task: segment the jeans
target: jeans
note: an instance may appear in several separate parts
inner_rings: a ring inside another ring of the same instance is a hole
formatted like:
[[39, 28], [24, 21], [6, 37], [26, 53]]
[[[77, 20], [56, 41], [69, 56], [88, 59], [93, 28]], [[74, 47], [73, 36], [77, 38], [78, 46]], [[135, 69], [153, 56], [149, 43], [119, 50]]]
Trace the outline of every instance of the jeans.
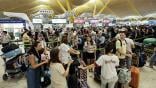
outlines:
[[128, 57], [126, 57], [127, 67], [129, 70], [132, 64], [132, 58]]
[[27, 88], [41, 88], [40, 82], [41, 84], [40, 70], [39, 68], [35, 69], [28, 68], [27, 73], [26, 71], [27, 84]]

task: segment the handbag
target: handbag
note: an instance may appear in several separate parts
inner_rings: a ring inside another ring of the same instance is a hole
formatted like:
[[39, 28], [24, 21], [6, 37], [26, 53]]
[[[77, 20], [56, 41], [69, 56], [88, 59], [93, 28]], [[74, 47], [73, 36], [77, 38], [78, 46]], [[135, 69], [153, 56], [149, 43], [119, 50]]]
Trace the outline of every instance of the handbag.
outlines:
[[51, 84], [51, 80], [49, 76], [47, 75], [45, 75], [43, 79], [45, 80], [43, 81], [41, 81], [41, 85], [43, 88], [47, 87]]
[[49, 75], [48, 71], [42, 71], [41, 82], [41, 87], [44, 88], [48, 87], [51, 83], [50, 74]]

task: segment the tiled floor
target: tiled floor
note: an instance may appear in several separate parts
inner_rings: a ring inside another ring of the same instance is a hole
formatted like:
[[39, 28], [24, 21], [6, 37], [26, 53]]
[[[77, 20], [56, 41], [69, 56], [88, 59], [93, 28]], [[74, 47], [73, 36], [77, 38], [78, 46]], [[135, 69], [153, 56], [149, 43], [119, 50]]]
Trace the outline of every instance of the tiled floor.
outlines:
[[[140, 87], [138, 88], [156, 88], [156, 70], [154, 70], [145, 66], [142, 70], [141, 68], [140, 81]], [[24, 77], [20, 78], [12, 79], [7, 80], [9, 81], [3, 81], [2, 76], [4, 73], [4, 62], [0, 57], [0, 88], [27, 88], [26, 85], [26, 81]], [[91, 88], [100, 88], [100, 84], [96, 82], [93, 80], [93, 76], [92, 73], [88, 73], [88, 83], [90, 87]]]

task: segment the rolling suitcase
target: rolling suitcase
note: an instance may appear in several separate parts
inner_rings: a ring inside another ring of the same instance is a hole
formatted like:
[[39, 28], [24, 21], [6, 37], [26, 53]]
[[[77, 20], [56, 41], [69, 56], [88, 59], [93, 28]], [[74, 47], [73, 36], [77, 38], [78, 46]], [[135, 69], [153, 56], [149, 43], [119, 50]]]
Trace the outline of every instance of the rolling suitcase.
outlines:
[[139, 84], [140, 72], [138, 68], [133, 66], [131, 68], [131, 80], [129, 84], [132, 88], [139, 88]]

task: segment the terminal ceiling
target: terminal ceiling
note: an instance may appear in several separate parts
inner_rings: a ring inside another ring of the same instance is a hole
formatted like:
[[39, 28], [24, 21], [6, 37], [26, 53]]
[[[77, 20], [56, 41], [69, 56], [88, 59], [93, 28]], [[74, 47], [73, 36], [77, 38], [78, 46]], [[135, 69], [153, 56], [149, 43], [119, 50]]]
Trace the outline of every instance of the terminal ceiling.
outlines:
[[151, 13], [156, 13], [156, 0], [44, 0], [46, 1], [42, 0], [0, 0], [0, 11], [3, 12], [3, 11], [10, 12], [19, 12], [26, 13], [29, 15], [30, 15], [36, 12], [41, 9], [46, 9], [55, 11], [54, 12], [54, 14], [62, 14], [68, 11], [70, 11], [74, 12], [77, 17], [83, 13], [92, 13], [95, 15], [99, 14], [114, 15], [118, 17], [122, 17], [134, 15], [137, 16], [144, 16]]

